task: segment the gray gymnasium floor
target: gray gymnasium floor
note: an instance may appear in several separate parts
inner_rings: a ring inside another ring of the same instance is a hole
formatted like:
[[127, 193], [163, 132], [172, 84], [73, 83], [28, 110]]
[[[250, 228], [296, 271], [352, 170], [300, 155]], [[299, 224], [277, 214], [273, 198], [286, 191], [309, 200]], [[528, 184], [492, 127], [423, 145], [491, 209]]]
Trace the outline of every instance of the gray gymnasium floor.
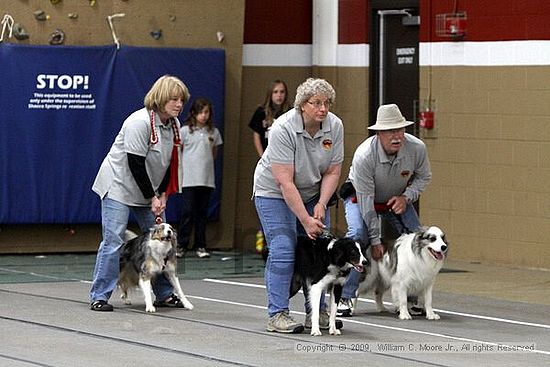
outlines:
[[[245, 255], [219, 252], [206, 261], [192, 257], [180, 260], [179, 275], [184, 290], [195, 307], [192, 311], [161, 308], [156, 314], [145, 314], [141, 294], [134, 293], [134, 306], [124, 306], [115, 293], [111, 302], [117, 307], [111, 314], [89, 311], [87, 298], [95, 255], [0, 256], [0, 366], [230, 366], [337, 366], [542, 366], [550, 366], [550, 272], [502, 267], [449, 261], [439, 276], [434, 297], [434, 306], [442, 318], [438, 322], [419, 318], [409, 321], [399, 321], [394, 315], [377, 313], [370, 294], [361, 298], [356, 316], [344, 319], [343, 335], [314, 337], [308, 334], [286, 335], [266, 332], [265, 294], [262, 262], [256, 254]], [[297, 295], [292, 301], [292, 309], [298, 321], [303, 319], [303, 296]], [[517, 345], [527, 350], [519, 351]]]

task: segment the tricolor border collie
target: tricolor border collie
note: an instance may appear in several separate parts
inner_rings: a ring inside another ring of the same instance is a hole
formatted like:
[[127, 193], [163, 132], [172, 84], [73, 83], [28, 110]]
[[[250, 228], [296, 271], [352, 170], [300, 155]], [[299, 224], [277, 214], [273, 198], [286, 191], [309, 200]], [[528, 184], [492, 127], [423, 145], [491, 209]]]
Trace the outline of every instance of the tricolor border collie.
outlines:
[[358, 294], [364, 293], [368, 290], [374, 290], [377, 308], [380, 312], [387, 311], [382, 302], [383, 295], [390, 287], [393, 301], [402, 320], [412, 318], [407, 307], [407, 296], [416, 295], [423, 298], [426, 312], [426, 318], [430, 320], [437, 320], [441, 317], [433, 311], [432, 304], [432, 293], [436, 277], [443, 265], [446, 257], [449, 245], [442, 230], [434, 226], [429, 227], [423, 227], [416, 232], [402, 235], [396, 239], [394, 244], [385, 244], [386, 250], [380, 261], [372, 261], [370, 270], [366, 277], [365, 281], [360, 284]]
[[176, 233], [169, 223], [161, 223], [153, 226], [150, 231], [139, 236], [127, 229], [125, 236], [126, 241], [122, 248], [120, 256], [120, 273], [118, 283], [122, 293], [121, 297], [125, 304], [131, 304], [128, 291], [138, 285], [144, 294], [146, 312], [156, 312], [152, 298], [151, 279], [163, 272], [173, 287], [176, 294], [182, 302], [184, 307], [191, 310], [193, 306], [184, 295], [177, 274], [176, 245], [177, 247]]
[[331, 293], [329, 325], [329, 335], [340, 335], [340, 331], [336, 327], [336, 306], [341, 298], [342, 288], [347, 276], [353, 267], [361, 273], [369, 261], [364, 257], [359, 243], [349, 238], [336, 239], [331, 235], [324, 234], [315, 240], [302, 236], [298, 236], [295, 258], [295, 265], [290, 292], [290, 297], [294, 296], [304, 284], [308, 289], [309, 303], [311, 307], [311, 320], [312, 324], [311, 335], [316, 336], [322, 335], [319, 325], [319, 316], [320, 298], [323, 292], [330, 289]]

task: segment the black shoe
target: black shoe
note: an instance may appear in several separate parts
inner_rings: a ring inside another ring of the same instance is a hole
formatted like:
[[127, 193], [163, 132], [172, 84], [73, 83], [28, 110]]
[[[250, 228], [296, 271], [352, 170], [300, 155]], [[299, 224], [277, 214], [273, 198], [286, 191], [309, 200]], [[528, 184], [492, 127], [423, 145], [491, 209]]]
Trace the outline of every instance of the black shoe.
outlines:
[[97, 301], [93, 301], [90, 306], [90, 309], [94, 311], [110, 312], [114, 309], [112, 305], [107, 303], [108, 302], [103, 300], [99, 300]]
[[426, 312], [424, 308], [416, 305], [413, 306], [409, 308], [409, 312], [411, 316], [426, 316]]
[[156, 307], [161, 307], [180, 308], [184, 308], [184, 306], [181, 300], [174, 294], [172, 294], [168, 299], [161, 301], [156, 300], [153, 305]]
[[[426, 316], [426, 312], [424, 308], [419, 306], [413, 306], [409, 308], [408, 307], [409, 314], [412, 316]], [[395, 312], [398, 317], [400, 313], [398, 309]]]

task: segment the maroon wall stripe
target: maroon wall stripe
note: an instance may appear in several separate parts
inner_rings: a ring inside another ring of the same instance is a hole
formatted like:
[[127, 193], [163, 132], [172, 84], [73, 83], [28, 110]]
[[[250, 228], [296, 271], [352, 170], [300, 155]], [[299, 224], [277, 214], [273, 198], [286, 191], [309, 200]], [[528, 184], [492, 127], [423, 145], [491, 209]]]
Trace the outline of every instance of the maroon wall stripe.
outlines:
[[339, 0], [339, 22], [338, 26], [339, 30], [338, 41], [341, 44], [361, 44], [368, 43], [368, 18], [369, 0]]
[[312, 44], [312, 0], [246, 0], [245, 9], [244, 44]]
[[[467, 11], [467, 34], [463, 41], [550, 40], [550, 0], [456, 0], [458, 11]], [[245, 10], [244, 44], [312, 44], [312, 0], [246, 0]], [[368, 13], [370, 4], [369, 0], [339, 0], [339, 44], [357, 44], [368, 43]], [[436, 36], [436, 14], [450, 13], [454, 12], [455, 0], [419, 0], [421, 17], [420, 42], [430, 42], [449, 41], [450, 39]]]

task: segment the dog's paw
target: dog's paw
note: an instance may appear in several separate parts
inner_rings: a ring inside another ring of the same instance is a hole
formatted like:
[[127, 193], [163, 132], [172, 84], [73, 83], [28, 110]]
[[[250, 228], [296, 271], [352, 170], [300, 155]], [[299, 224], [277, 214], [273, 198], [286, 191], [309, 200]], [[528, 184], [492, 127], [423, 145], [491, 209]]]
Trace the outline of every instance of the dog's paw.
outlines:
[[399, 319], [404, 320], [411, 320], [412, 318], [409, 312], [405, 309], [404, 313], [403, 311], [400, 311], [399, 314]]
[[329, 330], [329, 334], [332, 335], [341, 335], [341, 331], [335, 327], [331, 327]]
[[183, 301], [184, 308], [189, 310], [193, 310], [194, 306], [188, 301]]
[[427, 313], [426, 318], [426, 319], [431, 320], [439, 320], [440, 318], [441, 317], [437, 314], [432, 312], [433, 313]]
[[322, 334], [319, 328], [312, 328], [311, 332], [311, 336], [321, 336]]
[[156, 312], [156, 308], [153, 306], [146, 306], [146, 312], [149, 313], [154, 313]]
[[122, 294], [120, 297], [124, 304], [127, 305], [132, 305], [131, 300], [127, 294]]

